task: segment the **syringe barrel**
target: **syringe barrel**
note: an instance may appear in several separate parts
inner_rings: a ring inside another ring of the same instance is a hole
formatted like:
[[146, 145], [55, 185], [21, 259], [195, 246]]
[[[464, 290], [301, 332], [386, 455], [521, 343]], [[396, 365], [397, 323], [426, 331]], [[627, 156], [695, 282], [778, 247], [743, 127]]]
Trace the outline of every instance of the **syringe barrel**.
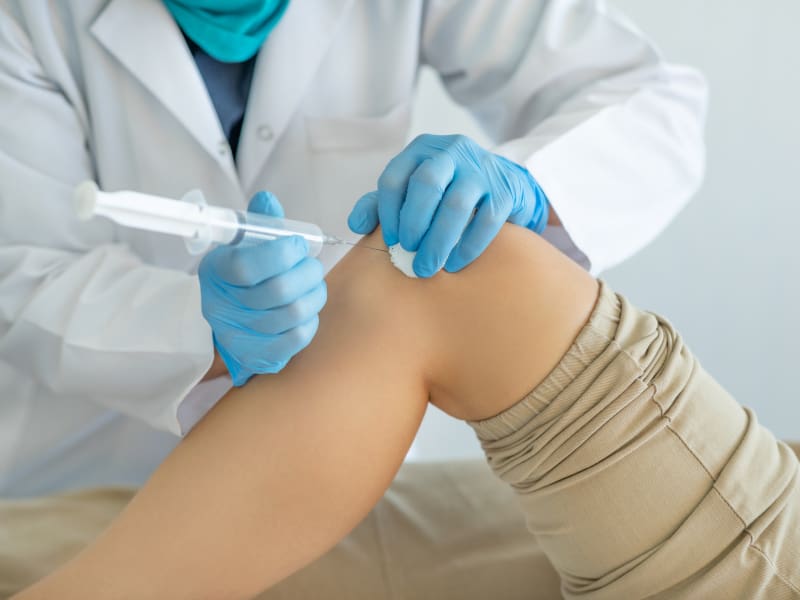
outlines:
[[327, 238], [315, 224], [216, 206], [207, 205], [201, 191], [189, 192], [182, 201], [130, 191], [108, 193], [100, 191], [94, 182], [85, 182], [76, 188], [74, 200], [76, 212], [81, 219], [88, 219], [95, 215], [105, 216], [124, 226], [156, 232], [182, 236], [190, 253], [199, 254], [208, 250], [213, 243], [250, 245], [265, 241], [297, 235], [303, 237], [308, 242], [309, 256], [318, 256]]
[[[253, 245], [265, 241], [273, 240], [284, 237], [297, 236], [303, 237], [307, 241], [309, 250], [308, 255], [312, 257], [317, 257], [323, 248], [325, 237], [321, 229], [316, 224], [283, 218], [268, 216], [258, 213], [242, 211], [233, 211], [238, 221], [238, 229], [234, 238], [229, 240], [214, 240], [235, 245]], [[217, 207], [207, 207], [212, 211]]]

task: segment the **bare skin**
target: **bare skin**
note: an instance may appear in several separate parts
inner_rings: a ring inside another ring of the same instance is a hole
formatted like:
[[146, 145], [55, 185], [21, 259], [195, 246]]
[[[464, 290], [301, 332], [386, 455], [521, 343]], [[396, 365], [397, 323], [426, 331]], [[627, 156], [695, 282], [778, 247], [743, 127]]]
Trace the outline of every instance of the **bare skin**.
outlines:
[[[471, 266], [457, 275], [441, 274], [429, 280], [410, 280], [391, 266], [385, 253], [355, 250], [328, 277], [329, 299], [316, 340], [280, 374], [261, 377], [227, 395], [166, 460], [113, 525], [83, 553], [18, 598], [249, 598], [321, 555], [345, 535], [366, 515], [390, 484], [413, 439], [429, 400], [459, 419], [480, 419], [497, 414], [523, 397], [555, 366], [590, 314], [599, 288], [594, 280], [542, 240], [519, 227], [507, 226], [489, 250]], [[380, 232], [364, 241], [365, 245], [382, 245]]]

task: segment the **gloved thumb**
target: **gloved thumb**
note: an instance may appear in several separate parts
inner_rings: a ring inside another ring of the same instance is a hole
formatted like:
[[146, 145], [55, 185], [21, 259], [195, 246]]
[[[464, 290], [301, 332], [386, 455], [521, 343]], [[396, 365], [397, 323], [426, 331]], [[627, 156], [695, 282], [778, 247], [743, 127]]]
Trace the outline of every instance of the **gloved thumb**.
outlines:
[[379, 222], [378, 207], [378, 195], [377, 190], [364, 195], [357, 201], [348, 218], [348, 225], [353, 232], [359, 234], [366, 235], [375, 230]]
[[282, 218], [285, 217], [284, 209], [276, 196], [270, 192], [266, 191], [260, 191], [251, 198], [247, 211], [274, 217]]

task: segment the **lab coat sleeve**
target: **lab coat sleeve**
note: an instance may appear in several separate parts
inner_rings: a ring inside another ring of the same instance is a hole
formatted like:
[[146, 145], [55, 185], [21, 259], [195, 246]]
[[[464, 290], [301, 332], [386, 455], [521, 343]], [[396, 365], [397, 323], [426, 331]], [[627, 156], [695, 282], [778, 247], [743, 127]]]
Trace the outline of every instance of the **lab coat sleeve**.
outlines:
[[1, 10], [0, 15], [0, 244], [0, 360], [12, 366], [23, 379], [57, 392], [58, 397], [88, 399], [177, 434], [183, 434], [191, 423], [180, 423], [177, 416], [180, 403], [208, 370], [214, 355], [209, 327], [201, 316], [198, 282], [190, 274], [149, 266], [123, 245], [116, 243], [110, 223], [77, 221], [72, 210], [72, 187], [80, 181], [94, 178], [84, 106], [66, 94], [74, 82], [55, 79], [38, 61], [25, 32]]
[[600, 0], [548, 0], [524, 2], [427, 0], [423, 25], [421, 59], [436, 69], [452, 98], [470, 110], [497, 144], [494, 151], [526, 166], [542, 187], [573, 244], [587, 257], [595, 274], [631, 256], [658, 235], [699, 188], [705, 169], [704, 127], [707, 99], [705, 80], [696, 70], [664, 62], [656, 48], [623, 17]]

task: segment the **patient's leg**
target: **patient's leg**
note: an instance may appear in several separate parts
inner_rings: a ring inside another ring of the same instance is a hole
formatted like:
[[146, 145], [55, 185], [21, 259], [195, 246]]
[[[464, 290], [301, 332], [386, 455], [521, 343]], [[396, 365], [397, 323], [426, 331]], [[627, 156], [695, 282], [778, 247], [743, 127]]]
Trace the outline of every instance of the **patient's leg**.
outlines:
[[[589, 276], [528, 231], [510, 225], [479, 261], [458, 275], [443, 274], [426, 281], [408, 279], [390, 265], [387, 254], [356, 249], [329, 275], [329, 298], [315, 342], [278, 375], [257, 378], [243, 389], [232, 391], [166, 460], [113, 526], [84, 553], [24, 597], [101, 598], [131, 597], [144, 598], [246, 597], [279, 580], [324, 552], [358, 523], [387, 488], [412, 441], [429, 397], [451, 412], [471, 419], [490, 415], [516, 402], [554, 366], [582, 325], [595, 300], [597, 285]], [[380, 232], [366, 242], [380, 244]]]
[[[482, 257], [462, 273], [410, 281], [390, 266], [384, 253], [354, 250], [329, 277], [330, 302], [322, 316], [318, 339], [280, 374], [261, 378], [228, 396], [166, 461], [114, 526], [90, 550], [38, 590], [41, 597], [231, 597], [251, 595], [312, 560], [352, 528], [388, 486], [415, 432], [428, 398], [452, 415], [474, 421], [494, 470], [517, 490], [529, 524], [565, 581], [565, 593], [598, 598], [639, 597], [663, 591], [688, 597], [717, 597], [724, 581], [723, 597], [753, 597], [765, 589], [785, 598], [798, 589], [795, 549], [800, 546], [800, 493], [796, 459], [704, 374], [669, 325], [604, 291], [596, 307], [597, 283], [540, 239], [519, 227], [508, 226]], [[366, 242], [380, 244], [378, 234]]]

